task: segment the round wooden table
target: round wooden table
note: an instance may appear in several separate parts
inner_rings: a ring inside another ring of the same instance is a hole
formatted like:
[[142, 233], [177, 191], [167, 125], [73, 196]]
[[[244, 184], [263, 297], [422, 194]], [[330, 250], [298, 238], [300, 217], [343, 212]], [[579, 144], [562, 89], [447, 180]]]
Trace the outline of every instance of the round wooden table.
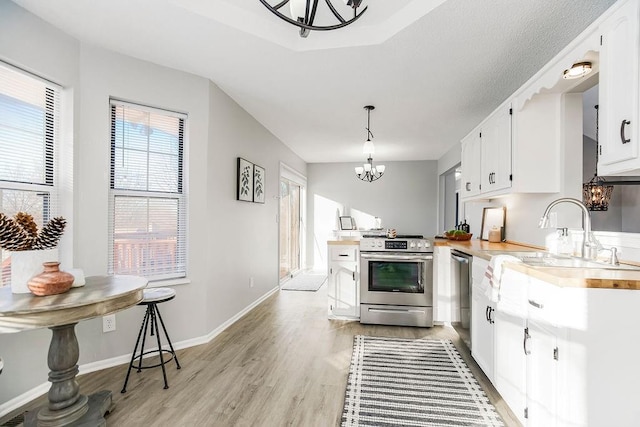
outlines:
[[86, 278], [85, 286], [72, 289], [63, 294], [41, 297], [30, 294], [12, 294], [10, 287], [0, 288], [0, 333], [11, 333], [46, 327], [53, 331], [48, 353], [49, 380], [52, 384], [48, 394], [48, 405], [36, 411], [27, 412], [24, 426], [66, 426], [72, 424], [76, 426], [107, 426], [103, 416], [110, 410], [112, 404], [111, 391], [105, 390], [89, 396], [81, 395], [76, 378], [78, 371], [79, 348], [74, 326], [80, 321], [113, 313], [137, 304], [142, 300], [143, 290], [147, 284], [147, 279], [135, 276], [94, 276]]

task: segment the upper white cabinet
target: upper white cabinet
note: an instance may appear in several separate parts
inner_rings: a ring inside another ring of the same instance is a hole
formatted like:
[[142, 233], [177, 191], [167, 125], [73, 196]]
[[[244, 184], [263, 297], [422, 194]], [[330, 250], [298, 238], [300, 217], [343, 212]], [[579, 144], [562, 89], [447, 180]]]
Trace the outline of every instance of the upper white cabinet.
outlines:
[[462, 198], [475, 196], [479, 194], [481, 189], [481, 165], [479, 161], [481, 154], [481, 141], [479, 132], [473, 132], [463, 139], [461, 145], [462, 149], [461, 158], [462, 167], [461, 182], [461, 194]]
[[[559, 191], [560, 175], [561, 146], [560, 142], [562, 121], [559, 114], [563, 102], [561, 94], [539, 94], [527, 102], [525, 106], [519, 109], [513, 108], [510, 102], [505, 103], [461, 141], [462, 149], [461, 163], [463, 180], [460, 194], [463, 201], [489, 198], [510, 193], [551, 193]], [[480, 182], [476, 186], [478, 174]]]
[[601, 24], [600, 81], [600, 132], [599, 136], [600, 152], [598, 167], [601, 175], [636, 174], [640, 172], [640, 145], [638, 128], [640, 120], [638, 104], [640, 79], [638, 65], [640, 32], [639, 27], [639, 9], [637, 0], [630, 0], [625, 3]]
[[462, 176], [461, 197], [466, 199], [502, 190], [511, 186], [511, 150], [512, 146], [511, 129], [511, 107], [507, 105], [498, 109], [479, 126], [461, 141], [462, 151], [461, 158]]
[[481, 169], [481, 184], [482, 192], [491, 192], [511, 187], [511, 175], [512, 123], [512, 110], [510, 105], [501, 107], [497, 110], [486, 120], [482, 126], [480, 136], [482, 143], [480, 171]]

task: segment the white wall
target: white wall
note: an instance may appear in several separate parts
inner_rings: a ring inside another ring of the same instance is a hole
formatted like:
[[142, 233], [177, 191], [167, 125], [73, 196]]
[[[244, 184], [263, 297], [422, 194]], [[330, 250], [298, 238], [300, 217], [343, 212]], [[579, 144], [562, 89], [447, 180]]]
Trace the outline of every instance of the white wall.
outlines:
[[373, 227], [373, 217], [381, 217], [383, 228], [395, 228], [399, 234], [422, 234], [431, 238], [437, 233], [437, 199], [438, 177], [436, 161], [410, 161], [408, 162], [385, 162], [386, 170], [384, 176], [377, 181], [370, 183], [359, 180], [354, 173], [355, 163], [317, 163], [308, 165], [308, 182], [307, 265], [316, 268], [326, 268], [326, 243], [336, 228], [336, 215], [350, 215], [356, 217], [357, 227], [366, 229]]
[[[188, 172], [187, 183], [189, 201], [188, 276], [192, 283], [175, 287], [178, 297], [160, 308], [174, 343], [201, 339], [278, 285], [277, 203], [279, 166], [281, 160], [305, 174], [307, 165], [209, 80], [79, 43], [10, 2], [0, 2], [0, 58], [60, 83], [72, 97], [69, 135], [74, 145], [74, 168], [63, 173], [73, 174], [74, 186], [66, 218], [72, 218], [60, 249], [74, 254], [72, 264], [85, 270], [86, 275], [105, 274], [107, 266], [107, 219], [109, 164], [109, 96], [188, 113], [187, 143], [185, 157]], [[46, 382], [48, 370], [46, 360], [50, 334], [47, 329], [0, 336], [0, 352], [5, 364], [0, 380], [0, 416], [9, 401]], [[143, 307], [133, 307], [116, 315], [117, 331], [103, 335], [100, 318], [80, 322], [76, 328], [80, 347], [80, 366], [130, 354], [143, 314]], [[255, 204], [236, 201], [236, 159], [239, 155], [266, 168], [266, 204]], [[249, 287], [249, 277], [254, 277], [254, 287]]]

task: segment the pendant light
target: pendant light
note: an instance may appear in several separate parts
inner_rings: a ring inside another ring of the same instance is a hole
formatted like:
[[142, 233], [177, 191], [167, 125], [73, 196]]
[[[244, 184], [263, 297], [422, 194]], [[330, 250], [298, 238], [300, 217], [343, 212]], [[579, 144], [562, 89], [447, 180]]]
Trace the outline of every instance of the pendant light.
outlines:
[[[272, 5], [266, 0], [259, 0], [264, 6], [281, 19], [299, 28], [300, 37], [306, 38], [309, 34], [311, 30], [324, 31], [342, 28], [354, 22], [361, 17], [366, 10], [368, 6], [364, 7], [360, 12], [358, 9], [363, 0], [342, 0], [345, 4], [353, 10], [353, 18], [347, 19], [340, 14], [332, 3], [333, 0], [324, 0], [325, 5], [337, 23], [330, 25], [316, 25], [314, 22], [316, 15], [319, 0], [284, 0]], [[289, 3], [289, 16], [279, 10]]]
[[611, 185], [607, 185], [606, 181], [603, 177], [599, 177], [597, 173], [598, 159], [598, 154], [599, 148], [598, 144], [599, 136], [599, 107], [597, 104], [594, 108], [596, 109], [596, 160], [594, 176], [588, 182], [583, 184], [583, 201], [586, 207], [591, 211], [607, 211], [614, 187]]
[[383, 165], [374, 166], [372, 157], [375, 151], [375, 149], [372, 141], [373, 135], [370, 129], [370, 112], [376, 108], [373, 106], [369, 105], [364, 107], [367, 111], [367, 139], [364, 144], [363, 149], [363, 153], [368, 156], [367, 161], [363, 166], [355, 167], [356, 176], [360, 179], [367, 182], [372, 182], [380, 178], [384, 174], [386, 167]]

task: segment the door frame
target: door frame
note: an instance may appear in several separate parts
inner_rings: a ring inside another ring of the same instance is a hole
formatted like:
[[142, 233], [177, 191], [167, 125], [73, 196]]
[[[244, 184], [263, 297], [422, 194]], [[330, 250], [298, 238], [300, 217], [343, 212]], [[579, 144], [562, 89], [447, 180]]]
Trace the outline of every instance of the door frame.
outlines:
[[[283, 178], [300, 186], [300, 242], [300, 268], [295, 274], [305, 270], [307, 265], [306, 254], [306, 217], [307, 211], [306, 207], [307, 187], [307, 178], [301, 173], [283, 162], [280, 162], [280, 172], [278, 182], [279, 187]], [[277, 259], [278, 265], [278, 277], [279, 283], [286, 281], [287, 277], [280, 279], [280, 252], [282, 243], [280, 240], [280, 228], [281, 224], [280, 217], [280, 195], [278, 192], [278, 214], [277, 218], [278, 236], [278, 255]]]

